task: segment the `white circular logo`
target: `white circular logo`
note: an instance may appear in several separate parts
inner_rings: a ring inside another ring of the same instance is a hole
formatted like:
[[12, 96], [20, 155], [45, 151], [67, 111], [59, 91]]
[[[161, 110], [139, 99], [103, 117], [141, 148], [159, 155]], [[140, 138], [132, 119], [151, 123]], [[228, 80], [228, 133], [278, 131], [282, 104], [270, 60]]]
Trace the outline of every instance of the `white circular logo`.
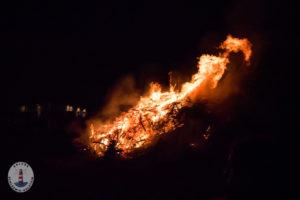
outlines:
[[8, 175], [8, 182], [11, 188], [15, 191], [21, 193], [28, 191], [31, 187], [34, 181], [34, 174], [32, 168], [27, 163], [23, 162], [17, 162], [13, 164], [9, 170]]

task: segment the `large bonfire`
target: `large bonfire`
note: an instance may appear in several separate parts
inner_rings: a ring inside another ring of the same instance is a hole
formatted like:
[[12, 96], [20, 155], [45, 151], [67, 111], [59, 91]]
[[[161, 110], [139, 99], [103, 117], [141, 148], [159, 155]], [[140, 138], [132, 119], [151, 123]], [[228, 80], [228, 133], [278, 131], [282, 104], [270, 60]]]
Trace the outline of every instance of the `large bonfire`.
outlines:
[[183, 107], [187, 106], [189, 97], [204, 84], [208, 86], [210, 90], [216, 88], [226, 69], [226, 66], [229, 62], [229, 53], [241, 51], [244, 55], [244, 59], [248, 65], [251, 54], [251, 43], [246, 39], [233, 38], [230, 34], [225, 41], [219, 47], [224, 50], [218, 56], [212, 55], [202, 55], [199, 59], [197, 67], [198, 71], [192, 76], [191, 81], [184, 83], [179, 91], [175, 90], [173, 86], [170, 86], [169, 91], [162, 91], [161, 86], [157, 83], [151, 83], [149, 95], [141, 97], [137, 104], [126, 112], [122, 113], [112, 121], [98, 124], [96, 128], [92, 122], [89, 126], [89, 145], [99, 156], [103, 156], [111, 142], [115, 140], [115, 148], [119, 149], [122, 156], [126, 156], [137, 149], [144, 147], [152, 143], [153, 139], [160, 135], [174, 130], [183, 125], [177, 118], [178, 113]]

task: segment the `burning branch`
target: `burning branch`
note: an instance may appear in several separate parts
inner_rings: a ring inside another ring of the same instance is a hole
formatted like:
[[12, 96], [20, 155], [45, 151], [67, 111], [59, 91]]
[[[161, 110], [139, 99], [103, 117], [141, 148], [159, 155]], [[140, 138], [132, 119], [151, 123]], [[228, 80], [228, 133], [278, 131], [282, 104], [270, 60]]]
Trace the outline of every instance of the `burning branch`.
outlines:
[[145, 132], [146, 132], [146, 130], [143, 124], [142, 119], [142, 115], [140, 115], [139, 121], [141, 125]]

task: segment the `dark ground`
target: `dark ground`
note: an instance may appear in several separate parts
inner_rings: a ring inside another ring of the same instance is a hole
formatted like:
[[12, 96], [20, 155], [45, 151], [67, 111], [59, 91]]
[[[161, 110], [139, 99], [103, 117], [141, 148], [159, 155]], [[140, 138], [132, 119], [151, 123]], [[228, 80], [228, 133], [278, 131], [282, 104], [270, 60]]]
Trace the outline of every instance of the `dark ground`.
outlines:
[[[290, 78], [290, 74], [297, 74], [294, 68], [298, 67], [298, 62], [292, 58], [298, 58], [299, 34], [296, 30], [297, 18], [296, 6], [286, 3], [271, 1], [231, 1], [219, 3], [212, 1], [200, 3], [163, 2], [157, 3], [136, 1], [86, 2], [47, 2], [25, 1], [18, 4], [5, 5], [1, 17], [1, 83], [2, 95], [1, 122], [5, 125], [1, 132], [0, 199], [194, 199], [297, 199], [299, 192], [297, 181], [299, 174], [295, 160], [297, 153], [297, 141], [291, 135], [296, 133], [291, 122], [287, 126], [283, 124], [283, 116], [293, 116], [296, 105], [288, 95], [297, 91], [288, 82], [297, 87], [297, 78]], [[135, 78], [137, 89], [143, 91], [150, 81], [157, 81], [167, 86], [168, 81], [167, 73], [172, 70], [190, 75], [196, 63], [195, 58], [203, 53], [215, 53], [215, 48], [229, 33], [237, 37], [247, 37], [253, 44], [254, 52], [250, 75], [243, 85], [246, 93], [228, 99], [223, 105], [232, 104], [229, 111], [219, 106], [220, 113], [227, 113], [231, 120], [224, 120], [222, 114], [215, 113], [205, 117], [215, 129], [208, 141], [201, 140], [199, 149], [189, 146], [191, 140], [198, 138], [201, 132], [196, 124], [203, 123], [203, 114], [197, 114], [197, 108], [188, 116], [184, 127], [162, 138], [157, 145], [143, 156], [129, 160], [93, 159], [90, 154], [79, 151], [72, 143], [75, 136], [67, 131], [71, 123], [84, 124], [84, 120], [68, 116], [63, 111], [65, 104], [77, 105], [87, 107], [91, 117], [106, 103], [106, 95], [120, 78], [129, 74]], [[11, 165], [18, 161], [28, 162], [34, 170], [35, 180], [32, 188], [24, 194], [18, 194], [11, 190], [7, 182], [7, 172]], [[31, 113], [19, 113], [17, 109], [22, 105], [36, 105], [52, 105], [52, 111], [42, 113], [42, 117], [38, 119]]]
[[[72, 145], [73, 136], [66, 132], [67, 125], [71, 122], [81, 123], [82, 119], [78, 119], [59, 113], [45, 113], [41, 119], [34, 118], [32, 113], [19, 113], [17, 118], [13, 118], [8, 134], [3, 137], [6, 142], [2, 147], [5, 152], [1, 159], [6, 161], [1, 164], [1, 177], [5, 177], [1, 182], [1, 187], [6, 194], [17, 199], [21, 197], [29, 198], [58, 199], [68, 198], [77, 199], [117, 199], [121, 198], [128, 199], [244, 199], [260, 198], [285, 199], [291, 194], [292, 188], [287, 188], [282, 184], [292, 180], [291, 174], [287, 170], [283, 163], [285, 156], [278, 146], [278, 137], [273, 131], [272, 135], [264, 130], [253, 132], [245, 122], [242, 116], [237, 117], [241, 120], [224, 123], [215, 117], [210, 123], [214, 127], [209, 140], [205, 141], [202, 137], [201, 126], [206, 127], [207, 123], [201, 119], [204, 114], [195, 107], [191, 111], [187, 110], [187, 117], [185, 126], [172, 133], [166, 135], [153, 147], [143, 155], [128, 160], [108, 158], [95, 159], [88, 152], [81, 152]], [[12, 191], [6, 182], [7, 172], [11, 164], [17, 161], [27, 161], [34, 170], [35, 178], [33, 187], [27, 192], [23, 194], [18, 194]], [[254, 116], [246, 114], [247, 120], [253, 120]], [[189, 146], [190, 142], [197, 146]], [[206, 119], [211, 117], [206, 115]]]

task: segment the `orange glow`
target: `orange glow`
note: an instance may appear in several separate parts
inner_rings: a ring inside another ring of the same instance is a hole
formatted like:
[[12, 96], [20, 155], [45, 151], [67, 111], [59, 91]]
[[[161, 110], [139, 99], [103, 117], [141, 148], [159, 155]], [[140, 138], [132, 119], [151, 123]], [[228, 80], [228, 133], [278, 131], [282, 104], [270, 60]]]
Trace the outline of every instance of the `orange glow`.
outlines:
[[252, 53], [251, 46], [252, 46], [250, 42], [246, 39], [242, 39], [234, 38], [230, 35], [228, 35], [227, 40], [222, 43], [220, 47], [221, 49], [225, 49], [226, 51], [223, 56], [225, 56], [227, 57], [230, 52], [234, 52], [237, 53], [238, 51], [242, 51], [245, 57], [245, 61], [249, 64], [250, 64], [249, 60]]
[[149, 95], [140, 97], [140, 99], [137, 104], [126, 112], [121, 113], [114, 121], [98, 124], [91, 124], [89, 127], [89, 145], [99, 156], [103, 156], [111, 140], [116, 140], [116, 148], [122, 150], [121, 155], [125, 157], [130, 153], [139, 148], [145, 147], [150, 144], [151, 144], [155, 137], [174, 130], [183, 125], [176, 117], [181, 108], [188, 105], [187, 99], [194, 92], [199, 92], [198, 88], [204, 84], [208, 84], [210, 90], [216, 88], [226, 69], [226, 66], [229, 61], [228, 57], [231, 52], [236, 52], [241, 51], [244, 55], [244, 59], [248, 64], [252, 53], [250, 42], [246, 39], [233, 38], [230, 34], [225, 41], [219, 47], [225, 51], [218, 56], [210, 55], [202, 55], [199, 59], [197, 67], [199, 71], [193, 75], [190, 81], [183, 84], [180, 91], [175, 91], [173, 86], [170, 87], [169, 91], [162, 91], [161, 86], [157, 83], [151, 83], [150, 88]]

